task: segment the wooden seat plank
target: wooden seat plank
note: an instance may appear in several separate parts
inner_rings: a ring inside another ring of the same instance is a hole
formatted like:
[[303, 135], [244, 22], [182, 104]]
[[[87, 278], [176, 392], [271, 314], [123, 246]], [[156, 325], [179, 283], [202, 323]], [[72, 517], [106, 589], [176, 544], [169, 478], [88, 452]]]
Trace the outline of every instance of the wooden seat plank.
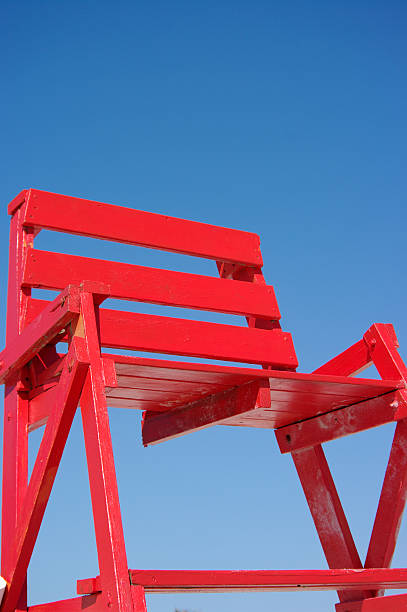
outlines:
[[326, 395], [342, 393], [347, 396], [360, 398], [376, 396], [404, 386], [401, 381], [375, 379], [355, 378], [344, 376], [325, 375], [263, 369], [203, 363], [195, 363], [169, 360], [145, 358], [127, 355], [116, 355], [105, 352], [104, 356], [108, 357], [114, 361], [119, 382], [121, 376], [139, 378], [204, 382], [223, 383], [233, 385], [243, 384], [257, 378], [269, 380], [271, 389], [277, 391], [281, 390], [303, 392], [322, 393]]

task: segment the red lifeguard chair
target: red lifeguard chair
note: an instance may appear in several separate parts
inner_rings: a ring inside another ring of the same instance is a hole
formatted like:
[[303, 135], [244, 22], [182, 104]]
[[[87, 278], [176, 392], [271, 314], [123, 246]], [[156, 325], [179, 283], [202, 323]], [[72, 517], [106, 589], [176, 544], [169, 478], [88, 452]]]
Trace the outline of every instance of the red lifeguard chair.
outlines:
[[[7, 583], [1, 611], [60, 612], [85, 610], [146, 611], [144, 592], [197, 591], [338, 590], [337, 612], [378, 612], [407, 610], [407, 595], [383, 596], [383, 589], [407, 589], [407, 569], [389, 569], [407, 494], [407, 371], [398, 353], [396, 336], [390, 324], [374, 324], [361, 340], [311, 374], [296, 373], [297, 361], [290, 333], [282, 331], [273, 288], [264, 282], [258, 236], [249, 233], [31, 189], [23, 192], [8, 205], [11, 221], [6, 347], [0, 355], [0, 381], [6, 385], [3, 456], [2, 549], [1, 572]], [[128, 570], [107, 410], [107, 406], [143, 409], [142, 437], [146, 446], [216, 424], [275, 429], [280, 451], [292, 455], [330, 570], [215, 571]], [[99, 565], [98, 577], [77, 581], [77, 598], [27, 607], [26, 572], [78, 403], [82, 415]], [[366, 560], [360, 560], [321, 445], [321, 443], [396, 420], [397, 425]], [[217, 262], [218, 278], [36, 250], [33, 241], [40, 230], [53, 230], [208, 258]], [[228, 325], [111, 310], [99, 307], [107, 297], [246, 316], [248, 328]], [[200, 364], [101, 353], [101, 347], [256, 364], [259, 368]], [[30, 431], [46, 425], [31, 477], [27, 483], [27, 442]], [[31, 298], [32, 287], [62, 291], [53, 302]], [[382, 381], [351, 377], [374, 363]], [[59, 355], [55, 346], [62, 341], [67, 343], [67, 352]]]

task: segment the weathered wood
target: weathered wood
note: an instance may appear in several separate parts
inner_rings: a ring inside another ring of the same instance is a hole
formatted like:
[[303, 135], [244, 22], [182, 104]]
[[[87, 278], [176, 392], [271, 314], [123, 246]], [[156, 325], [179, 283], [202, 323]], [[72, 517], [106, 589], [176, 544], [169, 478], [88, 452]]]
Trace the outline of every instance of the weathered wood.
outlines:
[[[345, 567], [358, 570], [363, 567], [358, 553], [343, 509], [322, 447], [319, 445], [292, 453], [292, 457], [305, 494], [310, 511], [312, 515], [325, 556], [331, 569]], [[340, 601], [344, 602], [371, 596], [371, 592], [360, 591], [356, 593], [346, 590], [338, 590]]]
[[292, 452], [323, 443], [394, 421], [401, 402], [407, 405], [402, 394], [397, 390], [372, 399], [368, 399], [343, 408], [337, 409], [324, 414], [277, 429], [275, 434], [281, 453]]
[[145, 414], [142, 429], [143, 442], [145, 446], [171, 439], [195, 431], [208, 427], [227, 418], [255, 408], [259, 391], [261, 387], [256, 381], [224, 392], [209, 396], [170, 413], [158, 414]]

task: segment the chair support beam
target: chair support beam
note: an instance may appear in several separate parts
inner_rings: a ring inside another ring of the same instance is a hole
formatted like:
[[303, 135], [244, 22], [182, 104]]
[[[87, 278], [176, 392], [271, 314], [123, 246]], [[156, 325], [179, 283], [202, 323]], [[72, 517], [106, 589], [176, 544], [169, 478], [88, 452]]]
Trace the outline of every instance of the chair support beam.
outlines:
[[[407, 588], [407, 569], [372, 569], [366, 570], [333, 569], [329, 570], [251, 570], [247, 571], [207, 570], [129, 570], [132, 584], [141, 586], [148, 593], [195, 592], [230, 592], [283, 591], [319, 591], [344, 589], [354, 592], [362, 589], [372, 589], [380, 587], [390, 589]], [[101, 591], [100, 577], [77, 580], [77, 594], [95, 594]]]

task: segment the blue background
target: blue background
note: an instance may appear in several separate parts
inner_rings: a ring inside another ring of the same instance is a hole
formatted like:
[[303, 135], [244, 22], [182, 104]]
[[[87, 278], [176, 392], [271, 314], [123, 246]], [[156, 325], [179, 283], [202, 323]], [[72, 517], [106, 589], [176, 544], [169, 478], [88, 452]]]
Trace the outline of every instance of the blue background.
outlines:
[[[372, 322], [394, 322], [404, 357], [407, 345], [405, 264], [406, 182], [406, 3], [395, 1], [182, 2], [2, 1], [0, 21], [0, 41], [2, 62], [1, 129], [1, 324], [4, 337], [8, 249], [7, 202], [26, 186], [252, 231], [261, 234], [266, 280], [275, 286], [285, 329], [292, 332], [302, 371], [308, 372], [359, 339]], [[147, 450], [141, 447], [139, 413], [115, 410], [110, 414], [130, 568], [216, 568], [223, 569], [326, 568], [325, 562], [290, 456], [280, 456], [272, 431], [216, 427]], [[36, 603], [75, 595], [75, 580], [98, 574], [80, 419], [76, 418], [30, 568], [30, 601]], [[362, 557], [366, 550], [393, 430], [388, 426], [328, 444], [326, 451]], [[338, 599], [334, 593], [150, 596], [147, 601], [150, 612], [181, 610], [212, 612], [327, 610]], [[213, 262], [43, 232], [35, 243], [39, 247], [216, 275]], [[393, 565], [406, 566], [407, 533], [403, 526]], [[31, 453], [36, 453], [41, 431], [30, 437]]]

